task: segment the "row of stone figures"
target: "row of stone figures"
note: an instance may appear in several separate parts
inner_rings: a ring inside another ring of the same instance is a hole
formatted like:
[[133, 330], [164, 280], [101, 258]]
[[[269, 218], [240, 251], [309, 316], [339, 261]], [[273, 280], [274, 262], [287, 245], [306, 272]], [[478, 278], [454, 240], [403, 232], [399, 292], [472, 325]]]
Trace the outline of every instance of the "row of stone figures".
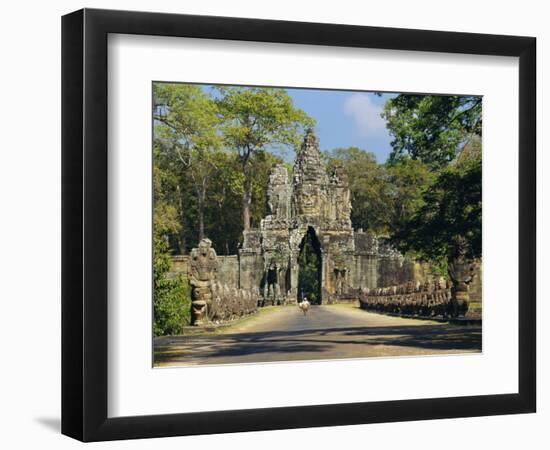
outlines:
[[371, 289], [361, 289], [359, 297], [361, 308], [381, 312], [406, 315], [432, 317], [436, 316], [451, 317], [464, 316], [468, 309], [468, 303], [453, 300], [451, 283], [443, 278], [433, 281], [427, 281], [423, 283], [411, 281], [403, 285]]
[[192, 325], [203, 325], [209, 323], [219, 323], [232, 320], [256, 312], [259, 294], [258, 289], [241, 289], [230, 287], [217, 281], [218, 263], [216, 253], [212, 246], [212, 242], [208, 239], [202, 239], [197, 247], [191, 251], [188, 272], [188, 277], [192, 290], [191, 321]]
[[259, 293], [259, 289], [240, 289], [227, 286], [218, 282], [214, 282], [211, 286], [212, 300], [207, 316], [209, 321], [215, 323], [219, 323], [233, 320], [238, 318], [255, 312], [257, 308]]

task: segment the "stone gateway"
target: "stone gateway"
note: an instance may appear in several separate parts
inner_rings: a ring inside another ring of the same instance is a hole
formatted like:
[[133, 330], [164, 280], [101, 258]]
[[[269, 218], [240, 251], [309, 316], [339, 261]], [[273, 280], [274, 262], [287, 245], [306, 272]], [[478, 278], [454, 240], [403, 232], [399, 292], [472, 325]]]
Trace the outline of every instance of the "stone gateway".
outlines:
[[337, 301], [356, 300], [361, 289], [400, 284], [415, 278], [415, 264], [391, 249], [382, 239], [361, 230], [354, 230], [351, 221], [351, 197], [346, 175], [342, 169], [337, 167], [328, 172], [320, 152], [318, 141], [313, 131], [309, 130], [297, 155], [290, 178], [285, 166], [281, 164], [274, 165], [271, 170], [267, 192], [267, 215], [261, 222], [260, 229], [251, 229], [244, 232], [244, 241], [239, 253], [239, 284], [241, 288], [260, 288], [260, 305], [294, 303], [303, 297], [299, 289], [300, 271], [299, 258], [308, 234], [318, 255], [320, 268], [318, 272], [320, 291], [317, 303], [332, 303]]

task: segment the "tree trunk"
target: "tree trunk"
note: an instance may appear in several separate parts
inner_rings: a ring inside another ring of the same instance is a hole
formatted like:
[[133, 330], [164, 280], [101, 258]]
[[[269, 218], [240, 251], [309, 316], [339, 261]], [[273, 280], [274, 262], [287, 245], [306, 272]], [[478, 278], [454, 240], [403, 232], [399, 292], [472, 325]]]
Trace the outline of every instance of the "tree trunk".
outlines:
[[249, 159], [251, 152], [249, 147], [246, 152], [242, 157], [241, 162], [242, 165], [243, 183], [242, 212], [243, 216], [243, 225], [244, 231], [248, 231], [251, 225], [250, 208], [252, 199], [251, 188], [252, 180], [251, 182], [250, 176], [251, 174], [248, 165]]
[[204, 230], [204, 216], [205, 200], [206, 190], [204, 186], [197, 188], [197, 198], [198, 220], [198, 238], [200, 242], [205, 237]]
[[243, 222], [244, 230], [247, 231], [250, 229], [250, 225], [251, 219], [250, 215], [251, 197], [251, 192], [245, 190], [242, 200], [243, 216]]
[[179, 220], [182, 225], [179, 230], [177, 234], [177, 239], [180, 252], [181, 255], [187, 254], [186, 243], [186, 236], [184, 222], [185, 224], [185, 218], [183, 204], [183, 198], [179, 184], [178, 184], [176, 188], [177, 191]]

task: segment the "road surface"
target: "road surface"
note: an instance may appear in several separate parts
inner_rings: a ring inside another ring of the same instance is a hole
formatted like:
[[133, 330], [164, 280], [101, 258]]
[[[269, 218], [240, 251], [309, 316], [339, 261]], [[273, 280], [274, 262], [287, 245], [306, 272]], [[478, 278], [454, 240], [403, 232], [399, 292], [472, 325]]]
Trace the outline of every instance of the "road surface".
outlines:
[[481, 327], [476, 325], [463, 326], [425, 320], [400, 318], [368, 312], [349, 305], [312, 306], [306, 317], [297, 307], [289, 306], [271, 308], [230, 327], [217, 334], [198, 336], [170, 336], [154, 339], [155, 366], [177, 366], [207, 364], [219, 364], [347, 358], [445, 354], [481, 351]]

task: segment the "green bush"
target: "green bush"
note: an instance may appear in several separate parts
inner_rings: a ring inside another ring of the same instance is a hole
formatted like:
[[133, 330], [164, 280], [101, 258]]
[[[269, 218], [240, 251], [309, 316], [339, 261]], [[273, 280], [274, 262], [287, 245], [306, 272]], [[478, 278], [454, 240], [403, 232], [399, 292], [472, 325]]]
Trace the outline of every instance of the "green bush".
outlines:
[[154, 239], [153, 286], [154, 315], [153, 330], [155, 336], [168, 335], [176, 335], [182, 333], [183, 327], [190, 324], [191, 293], [189, 284], [186, 276], [180, 275], [174, 278], [166, 278], [170, 267], [170, 259], [167, 252], [168, 246], [162, 238], [159, 237]]

